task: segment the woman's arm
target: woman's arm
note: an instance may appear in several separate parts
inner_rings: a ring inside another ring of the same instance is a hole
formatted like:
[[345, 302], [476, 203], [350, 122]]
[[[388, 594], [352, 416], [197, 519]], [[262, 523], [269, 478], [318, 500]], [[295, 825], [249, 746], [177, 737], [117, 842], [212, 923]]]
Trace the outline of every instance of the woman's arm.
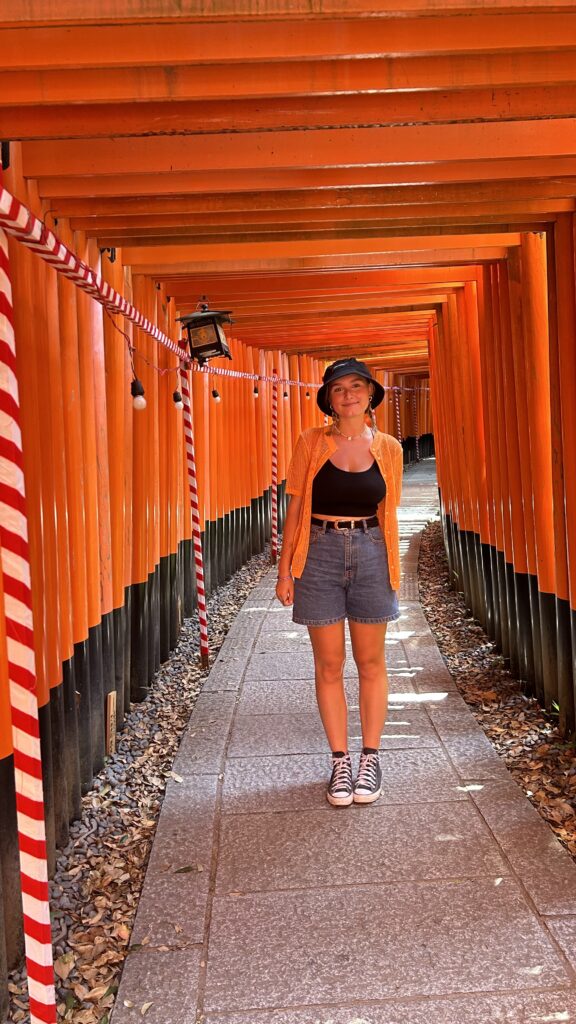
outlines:
[[283, 532], [283, 539], [281, 552], [278, 564], [278, 575], [279, 579], [276, 588], [276, 595], [283, 605], [293, 604], [294, 586], [290, 571], [293, 553], [294, 539], [299, 519], [300, 511], [303, 498], [299, 495], [291, 495], [286, 514]]

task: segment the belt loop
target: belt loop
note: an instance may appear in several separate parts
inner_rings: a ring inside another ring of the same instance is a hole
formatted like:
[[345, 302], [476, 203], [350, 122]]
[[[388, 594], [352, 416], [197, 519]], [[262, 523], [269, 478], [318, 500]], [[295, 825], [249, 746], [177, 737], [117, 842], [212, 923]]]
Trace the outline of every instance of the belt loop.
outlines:
[[324, 534], [326, 534], [327, 529], [327, 525], [328, 521], [327, 520], [323, 520], [322, 523], [322, 529]]
[[367, 519], [362, 519], [362, 524], [363, 532], [366, 533], [368, 529]]

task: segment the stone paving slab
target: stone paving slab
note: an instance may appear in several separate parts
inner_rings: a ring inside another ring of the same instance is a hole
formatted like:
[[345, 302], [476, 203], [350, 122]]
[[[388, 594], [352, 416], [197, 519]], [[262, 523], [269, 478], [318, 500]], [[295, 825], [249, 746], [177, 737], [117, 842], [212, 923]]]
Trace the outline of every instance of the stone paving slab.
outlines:
[[498, 754], [464, 702], [459, 695], [449, 696], [447, 700], [428, 706], [428, 714], [457, 772], [463, 777], [471, 779], [498, 779], [510, 777], [503, 760]]
[[132, 936], [132, 943], [140, 944], [144, 941], [153, 945], [179, 945], [185, 943], [199, 943], [203, 942], [210, 880], [210, 867], [214, 838], [217, 786], [217, 776], [203, 776], [168, 783], [162, 809], [162, 827], [157, 833], [147, 870], [143, 893], [139, 905]]
[[[329, 770], [329, 756], [325, 753], [313, 755], [295, 755], [291, 757], [272, 757], [232, 759], [227, 766], [223, 789], [223, 810], [238, 813], [254, 813], [264, 809], [278, 811], [296, 809], [322, 808], [328, 813], [339, 813], [327, 803], [325, 796], [326, 780]], [[381, 803], [392, 803], [439, 802], [468, 799], [466, 788], [454, 771], [440, 748], [422, 748], [411, 750], [403, 749], [381, 753], [384, 783]]]
[[189, 725], [183, 737], [173, 765], [174, 771], [181, 775], [196, 774], [217, 774], [222, 771], [224, 764], [224, 755], [233, 719], [235, 705], [232, 700], [227, 706], [213, 709], [205, 706], [200, 710], [195, 710], [191, 717]]
[[204, 1004], [208, 1012], [359, 1000], [369, 992], [372, 999], [476, 992], [569, 986], [572, 979], [553, 943], [536, 919], [515, 882], [507, 879], [484, 878], [457, 882], [403, 883], [213, 898], [210, 953]]
[[[197, 992], [200, 975], [201, 950], [197, 948], [188, 948], [181, 950], [160, 951], [156, 950], [140, 950], [129, 955], [123, 969], [121, 985], [112, 1018], [115, 1022], [121, 1020], [129, 1024], [145, 1021], [149, 1024], [178, 1024], [187, 1020], [195, 1021]], [[125, 1006], [126, 1002], [133, 1005]]]
[[216, 892], [224, 895], [232, 891], [253, 892], [267, 890], [322, 888], [336, 867], [340, 885], [362, 885], [401, 881], [507, 875], [508, 868], [495, 845], [487, 827], [470, 803], [381, 806], [371, 809], [357, 805], [351, 813], [315, 811], [297, 811], [280, 814], [226, 815], [222, 822]]
[[[294, 713], [290, 714], [268, 715], [236, 715], [227, 756], [232, 757], [257, 758], [268, 755], [293, 754], [322, 752], [326, 750], [326, 739], [317, 713]], [[425, 711], [419, 708], [400, 711], [392, 709], [387, 719], [382, 739], [382, 749], [430, 746], [439, 746], [439, 740]], [[362, 747], [360, 719], [358, 712], [349, 712], [349, 749], [359, 751]]]
[[[332, 1006], [299, 1009], [264, 1011], [256, 1010], [224, 1015], [208, 1013], [204, 1024], [545, 1024], [574, 1024], [576, 1020], [576, 997], [572, 992], [550, 990], [544, 995], [537, 993], [483, 995], [476, 993], [472, 995], [429, 999], [392, 1000], [376, 1005], [372, 1002], [350, 1004], [344, 1009]], [[186, 1018], [183, 1024], [196, 1024], [194, 1018]]]
[[[576, 866], [514, 782], [462, 699], [429, 630], [418, 599], [417, 564], [422, 526], [436, 513], [438, 496], [431, 459], [406, 471], [400, 521], [402, 559], [401, 620], [388, 626], [386, 649], [391, 695], [382, 753], [383, 795], [373, 807], [332, 808], [324, 798], [331, 762], [314, 700], [313, 664], [306, 628], [292, 623], [291, 611], [274, 600], [274, 570], [258, 585], [236, 617], [195, 706], [167, 790], [127, 960], [111, 1024], [269, 1024], [545, 1024], [576, 1019]], [[354, 763], [360, 743], [357, 674], [348, 642], [346, 679]]]
[[[295, 653], [273, 652], [275, 653], [254, 652], [246, 669], [245, 680], [258, 679], [269, 679], [288, 680], [313, 677], [314, 671], [314, 664], [312, 651], [304, 652], [299, 651]], [[401, 645], [397, 645], [390, 653], [391, 664], [398, 666], [408, 664]], [[351, 656], [346, 659], [344, 670], [344, 677], [358, 677], [356, 664]]]
[[576, 916], [568, 917], [548, 918], [546, 922], [549, 929], [558, 944], [565, 955], [573, 970], [576, 972]]
[[576, 872], [573, 861], [566, 849], [557, 841], [551, 829], [507, 772], [502, 781], [489, 781], [472, 793], [472, 798], [515, 872], [541, 915], [576, 915]]
[[[238, 714], [288, 714], [292, 712], [305, 712], [317, 714], [314, 678], [285, 681], [252, 679], [244, 682], [238, 705]], [[401, 695], [415, 692], [410, 678], [399, 672], [392, 675], [389, 680], [391, 702]], [[359, 697], [358, 680], [348, 677], [345, 681], [345, 688], [349, 710], [357, 709]]]

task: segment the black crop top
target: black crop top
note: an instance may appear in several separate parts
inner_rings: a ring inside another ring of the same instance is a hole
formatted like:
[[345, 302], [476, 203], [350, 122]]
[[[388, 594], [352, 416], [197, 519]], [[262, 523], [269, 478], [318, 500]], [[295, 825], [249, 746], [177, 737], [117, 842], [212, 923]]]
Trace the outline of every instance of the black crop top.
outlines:
[[378, 503], [386, 496], [386, 485], [375, 460], [369, 469], [359, 472], [351, 472], [339, 469], [328, 459], [314, 478], [312, 490], [312, 514], [338, 516], [343, 518], [354, 517], [373, 517], [376, 513]]

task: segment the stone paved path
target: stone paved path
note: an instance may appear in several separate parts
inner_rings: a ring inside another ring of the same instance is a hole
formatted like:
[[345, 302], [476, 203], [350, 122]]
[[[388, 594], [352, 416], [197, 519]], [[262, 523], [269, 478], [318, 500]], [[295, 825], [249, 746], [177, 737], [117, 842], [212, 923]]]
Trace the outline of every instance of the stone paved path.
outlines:
[[[126, 964], [112, 1023], [204, 1024], [470, 1024], [576, 1022], [576, 866], [518, 788], [458, 694], [417, 602], [416, 575], [420, 530], [438, 508], [433, 459], [406, 471], [400, 512], [403, 561], [402, 618], [388, 628], [387, 647], [391, 695], [390, 712], [383, 739], [384, 795], [373, 807], [330, 808], [324, 797], [329, 760], [314, 701], [312, 659], [305, 632], [273, 598], [273, 574], [260, 583], [239, 613], [198, 700], [173, 769], [183, 780], [169, 782], [132, 940], [135, 947]], [[361, 746], [355, 673], [351, 660], [346, 671], [354, 751]], [[152, 1001], [143, 1019], [142, 1004]]]

